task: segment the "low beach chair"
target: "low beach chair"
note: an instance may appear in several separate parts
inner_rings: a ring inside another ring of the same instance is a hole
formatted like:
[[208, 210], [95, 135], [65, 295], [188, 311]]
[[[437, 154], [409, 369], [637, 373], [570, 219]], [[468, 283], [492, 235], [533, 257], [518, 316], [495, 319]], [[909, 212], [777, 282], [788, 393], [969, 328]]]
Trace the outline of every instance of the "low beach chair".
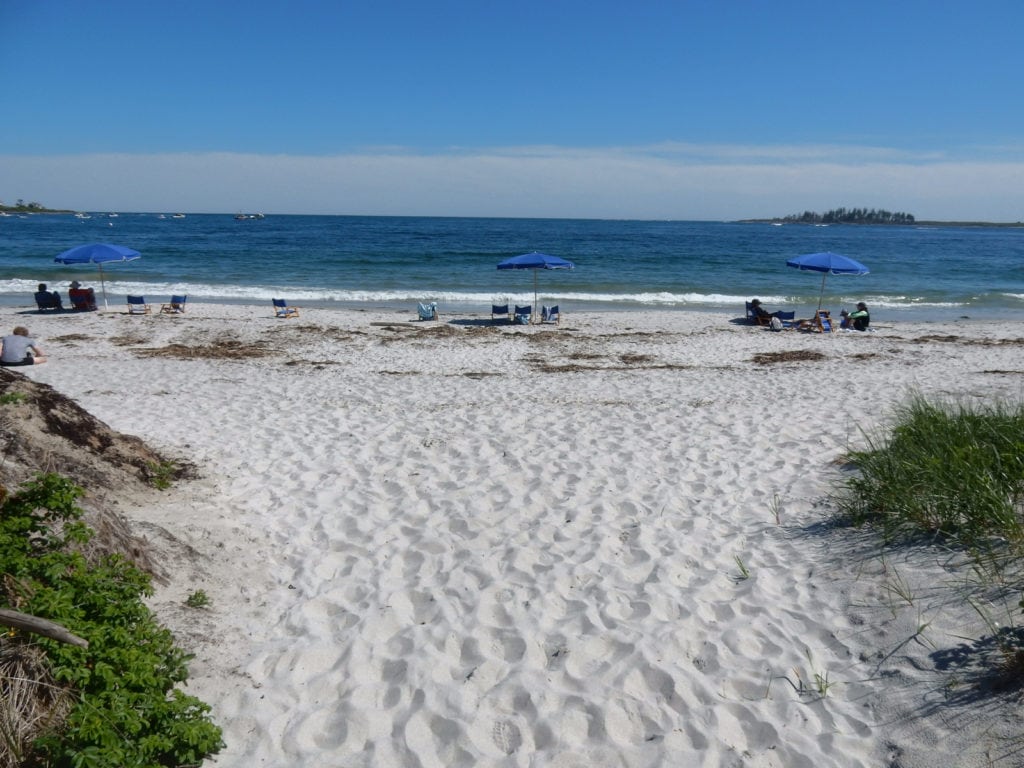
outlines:
[[542, 305], [541, 322], [544, 323], [552, 323], [556, 324], [560, 323], [560, 313], [558, 305], [555, 305], [550, 308]]
[[435, 301], [430, 303], [418, 303], [417, 309], [420, 320], [426, 321], [431, 320], [437, 320], [438, 318], [437, 305]]
[[502, 305], [496, 305], [492, 304], [491, 316], [492, 322], [499, 321], [503, 321], [507, 322], [511, 321], [511, 315], [509, 310], [509, 306], [507, 303]]
[[515, 304], [512, 321], [515, 324], [530, 324], [532, 316], [532, 305], [520, 306]]
[[795, 328], [797, 324], [795, 319], [796, 311], [790, 311], [788, 312], [779, 310], [781, 311], [776, 312], [776, 317], [778, 317], [782, 323], [784, 329], [791, 329]]
[[832, 333], [834, 329], [830, 317], [830, 312], [827, 310], [818, 310], [815, 321], [817, 330], [824, 333]]
[[276, 317], [280, 318], [299, 317], [299, 309], [296, 307], [288, 306], [286, 300], [273, 298], [272, 301]]
[[141, 314], [150, 314], [151, 308], [143, 296], [139, 296], [127, 295], [128, 314], [132, 315]]
[[86, 289], [78, 288], [73, 288], [68, 291], [69, 299], [72, 305], [72, 309], [76, 311], [93, 311], [97, 310], [94, 290], [91, 288]]
[[185, 312], [185, 305], [187, 301], [187, 295], [172, 295], [170, 301], [161, 305], [161, 313], [170, 314], [179, 314]]

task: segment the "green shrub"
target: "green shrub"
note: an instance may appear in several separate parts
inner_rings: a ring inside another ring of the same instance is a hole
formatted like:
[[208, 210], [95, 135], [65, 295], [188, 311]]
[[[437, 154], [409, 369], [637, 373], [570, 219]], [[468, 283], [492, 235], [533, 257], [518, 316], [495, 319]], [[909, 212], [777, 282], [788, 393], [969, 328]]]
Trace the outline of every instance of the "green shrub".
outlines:
[[62, 477], [43, 474], [0, 503], [0, 566], [8, 593], [0, 593], [0, 604], [57, 622], [89, 642], [87, 650], [44, 638], [33, 638], [46, 652], [54, 679], [75, 689], [78, 700], [64, 724], [35, 741], [40, 764], [81, 768], [106, 768], [193, 765], [222, 748], [221, 730], [209, 720], [209, 706], [175, 687], [186, 680], [189, 656], [175, 646], [170, 631], [159, 626], [141, 598], [152, 593], [149, 576], [119, 556], [107, 556], [92, 565], [72, 546], [87, 541], [92, 533], [81, 521], [76, 502], [82, 491]]

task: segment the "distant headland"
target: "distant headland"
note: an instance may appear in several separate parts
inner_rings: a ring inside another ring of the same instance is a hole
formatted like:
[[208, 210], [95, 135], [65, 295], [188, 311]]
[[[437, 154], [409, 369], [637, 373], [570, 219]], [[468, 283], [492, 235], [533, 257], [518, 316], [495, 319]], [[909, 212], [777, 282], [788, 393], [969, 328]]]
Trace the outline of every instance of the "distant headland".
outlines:
[[0, 202], [0, 212], [9, 213], [30, 213], [34, 214], [41, 213], [53, 213], [60, 214], [73, 213], [69, 210], [50, 209], [37, 202], [26, 202], [19, 198], [14, 205], [7, 205]]
[[815, 225], [844, 224], [898, 226], [914, 225], [919, 226], [1009, 227], [1024, 227], [1024, 222], [941, 221], [931, 220], [920, 220], [910, 213], [900, 212], [891, 212], [883, 209], [851, 208], [836, 208], [823, 213], [807, 211], [778, 218], [760, 219], [742, 219], [740, 223], [801, 224]]

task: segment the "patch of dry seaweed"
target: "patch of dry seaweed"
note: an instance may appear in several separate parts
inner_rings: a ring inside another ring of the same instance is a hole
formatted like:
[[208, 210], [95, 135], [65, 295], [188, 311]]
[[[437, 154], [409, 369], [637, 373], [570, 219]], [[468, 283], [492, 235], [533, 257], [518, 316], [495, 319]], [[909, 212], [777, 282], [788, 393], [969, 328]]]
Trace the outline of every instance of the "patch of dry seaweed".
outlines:
[[945, 335], [931, 334], [918, 337], [912, 340], [915, 343], [928, 343], [932, 342], [947, 343], [960, 343], [967, 346], [1019, 346], [1024, 345], [1024, 338], [998, 339], [970, 339], [954, 335]]
[[766, 365], [791, 362], [811, 362], [820, 361], [826, 359], [826, 355], [820, 352], [809, 350], [796, 350], [792, 351], [770, 352], [757, 353], [751, 359], [755, 364]]
[[336, 360], [307, 360], [298, 359], [294, 360], [289, 360], [284, 363], [285, 366], [294, 366], [307, 365], [318, 369], [328, 366], [339, 365], [342, 363]]
[[110, 337], [109, 341], [116, 346], [133, 346], [144, 345], [150, 341], [149, 337], [143, 334], [136, 332]]
[[64, 343], [72, 343], [84, 341], [90, 341], [95, 340], [96, 337], [80, 333], [73, 333], [59, 336], [51, 337], [49, 341]]
[[174, 343], [158, 348], [150, 348], [135, 350], [136, 354], [143, 357], [166, 357], [178, 359], [218, 359], [237, 360], [267, 357], [275, 352], [264, 342], [245, 343], [237, 340], [224, 340], [205, 344], [191, 346]]
[[654, 362], [655, 358], [649, 355], [624, 355], [620, 357], [622, 364], [586, 365], [574, 362], [562, 363], [556, 363], [537, 357], [524, 359], [532, 369], [541, 373], [566, 373], [612, 371], [667, 370], [687, 370], [693, 366], [671, 363], [660, 363]]

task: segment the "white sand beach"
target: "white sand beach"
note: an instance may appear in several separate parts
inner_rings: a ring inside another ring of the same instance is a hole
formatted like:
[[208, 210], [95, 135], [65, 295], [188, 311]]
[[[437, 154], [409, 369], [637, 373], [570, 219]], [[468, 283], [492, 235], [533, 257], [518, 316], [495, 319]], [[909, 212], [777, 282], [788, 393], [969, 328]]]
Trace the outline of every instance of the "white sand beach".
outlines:
[[[106, 423], [198, 466], [201, 476], [121, 511], [161, 550], [175, 576], [152, 603], [194, 658], [188, 690], [211, 704], [227, 744], [215, 766], [487, 767], [680, 766], [968, 766], [1024, 764], [1020, 719], [1005, 699], [973, 697], [941, 656], [987, 634], [978, 614], [948, 600], [948, 586], [968, 579], [949, 554], [902, 548], [883, 557], [871, 534], [831, 525], [843, 457], [914, 391], [981, 402], [997, 397], [1019, 402], [1024, 386], [1024, 326], [956, 320], [940, 324], [878, 323], [875, 333], [775, 333], [702, 312], [574, 312], [566, 305], [561, 326], [490, 327], [489, 318], [442, 314], [438, 323], [418, 323], [409, 311], [306, 310], [297, 319], [277, 320], [266, 307], [190, 303], [184, 316], [129, 316], [116, 311], [54, 316], [0, 309], [5, 326], [26, 325], [51, 358], [45, 365], [17, 370], [60, 391]], [[822, 358], [756, 363], [756, 354], [821, 352]], [[184, 598], [200, 588], [212, 599], [209, 609], [186, 608]]]

